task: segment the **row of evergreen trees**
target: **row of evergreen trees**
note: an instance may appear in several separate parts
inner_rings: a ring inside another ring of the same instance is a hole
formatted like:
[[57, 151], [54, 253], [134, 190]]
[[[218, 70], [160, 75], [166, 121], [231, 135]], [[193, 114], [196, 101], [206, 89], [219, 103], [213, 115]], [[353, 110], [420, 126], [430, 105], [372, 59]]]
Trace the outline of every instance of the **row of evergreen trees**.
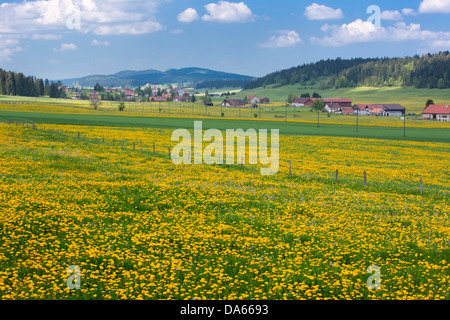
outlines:
[[[248, 83], [245, 89], [251, 89], [268, 85], [273, 85], [282, 86], [290, 84], [304, 84], [307, 82], [317, 83], [321, 77], [320, 89], [362, 86], [414, 86], [417, 88], [440, 88], [438, 89], [450, 88], [450, 53], [447, 51], [434, 54], [428, 54], [421, 56], [417, 55], [413, 57], [399, 58], [358, 59], [344, 60], [339, 58], [334, 60], [322, 60], [316, 63], [309, 64], [273, 73], [261, 78], [255, 79]], [[322, 80], [326, 77], [327, 81]]]
[[18, 73], [9, 71], [8, 72], [0, 69], [0, 95], [22, 96], [31, 97], [48, 96], [52, 98], [65, 98], [65, 92], [60, 82], [52, 82], [50, 83], [48, 79], [43, 80], [30, 76], [26, 76], [22, 73]]

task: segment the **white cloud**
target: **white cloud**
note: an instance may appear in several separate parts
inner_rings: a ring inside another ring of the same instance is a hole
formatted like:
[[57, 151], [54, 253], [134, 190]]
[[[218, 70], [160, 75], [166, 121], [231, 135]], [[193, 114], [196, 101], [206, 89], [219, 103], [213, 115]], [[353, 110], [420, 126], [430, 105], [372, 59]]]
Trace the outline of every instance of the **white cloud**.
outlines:
[[157, 22], [151, 21], [147, 21], [143, 22], [139, 22], [122, 24], [108, 25], [103, 25], [96, 27], [93, 31], [94, 34], [99, 35], [137, 35], [153, 33], [164, 29], [164, 26], [163, 26]]
[[101, 41], [94, 39], [91, 44], [93, 46], [110, 46], [110, 42], [108, 41]]
[[179, 14], [177, 18], [179, 22], [188, 23], [190, 23], [194, 21], [199, 19], [199, 16], [196, 10], [192, 8], [189, 8]]
[[75, 44], [69, 43], [63, 43], [60, 48], [54, 48], [53, 51], [61, 52], [66, 51], [72, 51], [77, 49], [77, 46]]
[[56, 34], [33, 34], [31, 37], [31, 39], [36, 40], [60, 40], [62, 37], [62, 35]]
[[343, 46], [354, 43], [375, 42], [393, 42], [408, 41], [412, 40], [429, 42], [430, 41], [443, 40], [450, 39], [450, 32], [438, 32], [422, 30], [420, 24], [407, 24], [403, 22], [399, 22], [394, 25], [387, 28], [382, 27], [378, 29], [372, 23], [358, 19], [358, 20], [348, 24], [330, 26], [326, 25], [322, 27], [322, 31], [327, 34], [324, 38], [318, 38], [314, 37], [310, 38], [311, 42], [323, 46]]
[[436, 40], [430, 43], [430, 47], [434, 49], [446, 50], [450, 50], [450, 39], [446, 39], [448, 40]]
[[279, 31], [277, 32], [281, 35], [277, 36], [272, 36], [269, 40], [269, 41], [265, 43], [260, 45], [262, 47], [271, 48], [292, 47], [302, 43], [302, 41], [300, 37], [296, 31]]
[[[0, 7], [0, 17], [2, 17], [2, 22], [0, 25], [0, 33], [30, 34], [58, 32], [67, 30], [67, 22], [70, 17], [79, 14], [81, 26], [81, 32], [89, 33], [95, 33], [96, 29], [102, 26], [106, 26], [110, 27], [117, 24], [127, 24], [135, 22], [149, 22], [157, 23], [154, 16], [160, 4], [170, 0], [134, 0], [132, 4], [127, 0], [37, 0], [17, 3], [3, 3]], [[154, 28], [148, 31], [153, 32]]]
[[208, 13], [202, 17], [202, 20], [207, 21], [212, 21], [224, 23], [239, 22], [249, 22], [254, 21], [253, 13], [247, 5], [243, 2], [236, 3], [232, 3], [227, 1], [220, 1], [217, 3], [212, 3], [205, 5], [205, 7]]
[[419, 13], [450, 13], [450, 0], [423, 0], [420, 5], [419, 8]]
[[[160, 5], [171, 0], [117, 0], [35, 0], [31, 1], [0, 3], [0, 41], [6, 35], [17, 40], [27, 39], [44, 40], [60, 40], [64, 32], [77, 32], [101, 35], [132, 35], [152, 33], [163, 30], [164, 26], [159, 23], [155, 17]], [[68, 19], [77, 15], [80, 19], [80, 28], [72, 29], [68, 28]], [[15, 48], [2, 48], [2, 57], [10, 57], [19, 50]]]
[[309, 20], [324, 20], [339, 19], [343, 18], [343, 11], [340, 9], [335, 9], [322, 5], [316, 4], [318, 3], [313, 3], [313, 4], [307, 7], [306, 6], [305, 15]]
[[6, 61], [10, 61], [12, 56], [16, 53], [22, 51], [23, 49], [24, 48], [20, 47], [20, 43], [17, 39], [13, 39], [5, 37], [2, 37], [0, 33], [0, 62]]
[[397, 10], [393, 11], [389, 10], [388, 10], [381, 12], [381, 19], [384, 20], [401, 20], [403, 19], [403, 15], [398, 11]]
[[406, 16], [413, 16], [417, 15], [417, 12], [413, 9], [409, 8], [405, 8], [403, 9], [402, 10], [402, 14]]

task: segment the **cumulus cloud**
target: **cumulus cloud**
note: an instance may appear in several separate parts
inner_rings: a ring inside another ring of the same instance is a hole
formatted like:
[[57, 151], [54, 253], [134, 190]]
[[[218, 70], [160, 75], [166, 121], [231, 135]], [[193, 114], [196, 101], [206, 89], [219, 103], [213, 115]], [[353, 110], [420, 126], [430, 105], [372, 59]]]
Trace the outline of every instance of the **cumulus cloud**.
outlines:
[[[81, 1], [73, 0], [38, 0], [16, 3], [4, 3], [0, 5], [0, 17], [2, 17], [2, 22], [0, 28], [0, 33], [13, 33], [32, 34], [47, 33], [67, 30], [67, 22], [70, 18], [78, 16], [80, 18], [81, 32], [90, 33], [95, 33], [96, 29], [102, 26], [110, 26], [120, 24], [126, 25], [135, 22], [146, 22], [150, 21], [155, 24], [159, 24], [154, 17], [158, 7], [162, 3], [169, 0], [135, 0], [131, 6], [128, 0], [85, 0]], [[147, 31], [152, 32], [163, 28], [152, 28]]]
[[420, 5], [419, 8], [419, 13], [450, 13], [450, 0], [423, 0]]
[[302, 43], [302, 41], [300, 37], [296, 31], [289, 31], [285, 30], [287, 31], [278, 31], [279, 35], [277, 36], [272, 36], [269, 40], [269, 41], [265, 43], [260, 45], [262, 47], [269, 48], [273, 48], [292, 47]]
[[[171, 0], [134, 0], [131, 5], [130, 0], [36, 0], [31, 1], [0, 3], [0, 40], [6, 36], [19, 40], [27, 38], [37, 40], [60, 40], [64, 32], [80, 32], [85, 34], [108, 35], [131, 35], [151, 33], [163, 30], [164, 26], [159, 23], [155, 17], [160, 5]], [[2, 57], [9, 56], [18, 51], [17, 46], [11, 46], [2, 49]], [[76, 28], [71, 28], [70, 21], [79, 21]]]
[[403, 15], [397, 10], [393, 11], [390, 10], [386, 10], [381, 13], [381, 19], [386, 20], [401, 20], [403, 19]]
[[72, 51], [77, 49], [77, 46], [75, 44], [71, 43], [63, 43], [60, 48], [54, 48], [53, 51], [59, 52], [68, 51]]
[[313, 4], [307, 7], [306, 6], [305, 15], [309, 20], [324, 20], [339, 19], [343, 18], [343, 11], [340, 9], [335, 9], [328, 7], [324, 5], [320, 5], [316, 3], [313, 3]]
[[327, 34], [324, 38], [318, 38], [314, 37], [310, 38], [311, 42], [323, 46], [343, 46], [354, 43], [375, 42], [396, 42], [413, 40], [422, 41], [433, 41], [450, 39], [450, 32], [438, 32], [422, 30], [420, 24], [407, 24], [403, 22], [399, 22], [394, 25], [387, 28], [382, 27], [378, 29], [372, 23], [358, 19], [355, 21], [348, 24], [330, 26], [326, 25], [322, 27], [322, 31]]
[[236, 3], [232, 3], [227, 1], [220, 1], [217, 3], [211, 3], [206, 5], [205, 7], [208, 13], [202, 17], [202, 20], [207, 21], [213, 21], [222, 23], [241, 22], [249, 22], [254, 21], [253, 13], [249, 7], [243, 2]]
[[187, 9], [178, 15], [178, 17], [177, 17], [179, 22], [188, 23], [190, 23], [194, 21], [199, 19], [199, 16], [196, 10], [192, 8], [189, 8]]
[[91, 44], [93, 46], [110, 46], [110, 42], [108, 41], [101, 41], [94, 39]]

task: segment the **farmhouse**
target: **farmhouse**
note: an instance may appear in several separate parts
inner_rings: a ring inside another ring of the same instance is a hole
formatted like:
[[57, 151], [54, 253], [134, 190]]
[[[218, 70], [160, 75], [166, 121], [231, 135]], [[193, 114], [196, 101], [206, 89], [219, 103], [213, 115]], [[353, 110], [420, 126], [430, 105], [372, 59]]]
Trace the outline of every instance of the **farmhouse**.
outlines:
[[329, 113], [342, 113], [342, 109], [345, 108], [339, 103], [327, 103], [325, 106], [325, 110]]
[[370, 115], [375, 116], [386, 116], [385, 111], [383, 107], [379, 105], [372, 105], [372, 108], [369, 107], [370, 111]]
[[260, 104], [268, 104], [270, 103], [270, 99], [268, 98], [267, 98], [263, 97], [265, 98], [260, 98]]
[[313, 100], [309, 98], [295, 98], [292, 103], [292, 106], [295, 107], [309, 107], [313, 104]]
[[433, 105], [435, 104], [428, 106], [422, 113], [423, 119], [428, 120], [432, 120], [450, 122], [450, 109], [449, 105]]
[[352, 106], [352, 102], [350, 99], [342, 98], [323, 98], [325, 99], [317, 98], [311, 98], [312, 102], [313, 102], [316, 100], [322, 100], [326, 103], [325, 104], [333, 103], [337, 103], [339, 104], [341, 108], [351, 108]]
[[153, 97], [152, 100], [154, 102], [166, 102], [167, 100], [167, 98], [163, 97]]
[[185, 103], [189, 102], [189, 95], [183, 94], [183, 96], [178, 96], [173, 99], [173, 102], [181, 102]]
[[259, 97], [252, 95], [250, 96], [245, 97], [247, 98], [248, 103], [253, 104], [257, 104], [261, 103], [261, 99]]
[[404, 107], [399, 104], [355, 104], [353, 108], [359, 115], [385, 116], [388, 117], [400, 117], [404, 115], [406, 111]]
[[352, 108], [344, 107], [346, 108], [342, 108], [341, 111], [341, 113], [344, 115], [353, 115], [355, 114], [355, 110]]
[[222, 104], [222, 106], [227, 107], [245, 107], [245, 104], [243, 100], [237, 99], [226, 99]]
[[383, 104], [383, 108], [385, 112], [385, 116], [390, 117], [400, 117], [404, 115], [405, 115], [406, 111], [405, 107], [404, 107], [399, 104]]
[[370, 112], [369, 105], [365, 104], [355, 104], [353, 107], [354, 111], [355, 109], [355, 114], [362, 115], [370, 115]]

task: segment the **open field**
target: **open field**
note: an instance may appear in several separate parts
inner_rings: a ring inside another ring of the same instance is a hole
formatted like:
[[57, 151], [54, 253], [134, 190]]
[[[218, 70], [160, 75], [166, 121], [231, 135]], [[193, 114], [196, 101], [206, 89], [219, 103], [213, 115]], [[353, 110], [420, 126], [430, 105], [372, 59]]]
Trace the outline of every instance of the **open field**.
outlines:
[[[448, 143], [438, 143], [289, 135], [280, 137], [281, 159], [294, 159], [293, 175], [289, 177], [285, 161], [277, 176], [260, 176], [255, 167], [190, 165], [175, 166], [168, 157], [165, 148], [170, 142], [171, 129], [108, 127], [47, 124], [47, 131], [0, 123], [0, 226], [2, 241], [0, 245], [0, 298], [5, 299], [380, 299], [450, 299], [449, 198]], [[66, 268], [77, 264], [81, 270], [81, 290], [68, 290]], [[381, 268], [381, 290], [367, 289], [367, 269], [372, 264]], [[144, 143], [144, 153], [131, 150], [131, 141]], [[368, 173], [367, 188], [362, 187], [362, 170]], [[112, 145], [112, 139], [128, 141], [124, 149], [118, 144]], [[424, 194], [420, 195], [418, 181], [421, 176], [424, 180]], [[335, 169], [340, 169], [339, 184], [334, 181]], [[159, 147], [155, 156], [151, 150], [152, 141]], [[76, 138], [79, 131], [88, 138]], [[63, 135], [48, 129], [68, 132]]]
[[424, 110], [426, 101], [431, 98], [438, 104], [450, 104], [450, 89], [418, 89], [410, 87], [361, 87], [351, 88], [331, 89], [321, 90], [316, 87], [306, 87], [298, 85], [291, 85], [278, 88], [273, 88], [269, 87], [245, 91], [235, 96], [241, 98], [250, 95], [254, 95], [264, 97], [269, 97], [274, 102], [285, 102], [290, 92], [299, 96], [302, 93], [311, 93], [316, 92], [320, 93], [323, 98], [348, 98], [352, 99], [353, 103], [398, 103], [402, 105], [407, 109], [407, 113], [414, 113], [419, 114]]
[[[63, 114], [105, 116], [157, 117], [176, 118], [203, 118], [229, 120], [249, 120], [282, 122], [317, 124], [317, 113], [305, 108], [286, 108], [276, 104], [265, 106], [260, 106], [260, 109], [242, 108], [228, 108], [217, 106], [209, 107], [199, 104], [167, 103], [127, 103], [124, 112], [118, 112], [118, 102], [103, 102], [98, 110], [94, 110], [87, 101], [54, 100], [52, 104], [48, 104], [45, 99], [34, 99], [26, 100], [18, 101], [11, 100], [7, 102], [0, 100], [0, 113], [4, 116], [11, 117], [11, 112], [23, 113], [19, 116], [25, 117], [27, 113], [35, 113], [32, 117], [35, 118], [37, 113], [48, 114]], [[356, 127], [357, 122], [360, 127], [380, 127], [403, 128], [405, 122], [398, 118], [359, 116], [347, 116], [323, 113], [320, 116], [320, 123], [331, 125], [343, 125]], [[427, 121], [421, 120], [421, 116], [407, 116], [406, 127], [411, 128], [450, 129], [450, 123], [446, 122]]]

